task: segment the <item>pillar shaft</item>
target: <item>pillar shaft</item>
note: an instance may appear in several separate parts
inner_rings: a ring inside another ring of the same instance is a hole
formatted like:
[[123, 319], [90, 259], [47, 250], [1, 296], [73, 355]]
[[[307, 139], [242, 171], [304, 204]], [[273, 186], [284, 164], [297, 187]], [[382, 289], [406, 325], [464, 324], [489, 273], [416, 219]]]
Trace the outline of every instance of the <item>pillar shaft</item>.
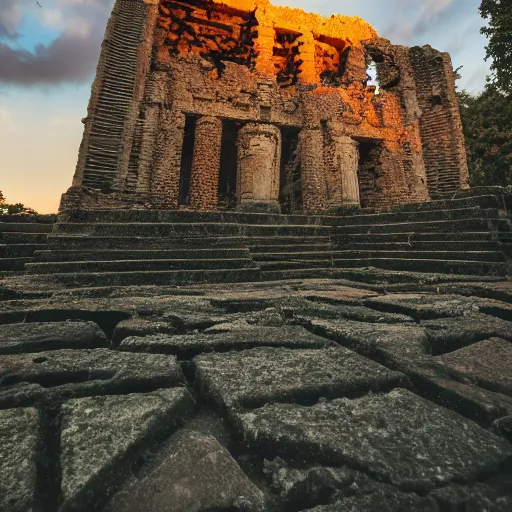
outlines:
[[239, 209], [258, 211], [280, 212], [279, 198], [281, 145], [281, 134], [279, 129], [273, 125], [249, 123], [239, 131], [237, 143], [238, 149], [237, 194], [237, 201]]
[[[150, 190], [152, 194], [169, 197], [169, 207], [176, 208], [178, 204], [181, 157], [185, 125], [185, 115], [158, 107], [146, 120], [147, 140], [143, 137], [141, 152], [139, 172], [138, 191]], [[152, 171], [149, 185], [145, 180], [152, 162]]]
[[190, 207], [199, 210], [216, 210], [218, 206], [218, 193], [222, 137], [222, 121], [214, 117], [205, 116], [198, 119], [196, 124], [190, 187]]
[[328, 204], [329, 208], [337, 208], [347, 206], [359, 206], [360, 202], [358, 176], [359, 156], [358, 143], [350, 137], [345, 134], [342, 126], [337, 123], [329, 122], [327, 126], [325, 141], [325, 159], [327, 186]]
[[301, 166], [302, 192], [303, 198], [303, 209], [305, 213], [324, 211], [327, 207], [327, 188], [324, 168], [323, 147], [323, 134], [320, 128], [311, 129], [306, 128], [301, 131], [299, 138], [300, 144]]

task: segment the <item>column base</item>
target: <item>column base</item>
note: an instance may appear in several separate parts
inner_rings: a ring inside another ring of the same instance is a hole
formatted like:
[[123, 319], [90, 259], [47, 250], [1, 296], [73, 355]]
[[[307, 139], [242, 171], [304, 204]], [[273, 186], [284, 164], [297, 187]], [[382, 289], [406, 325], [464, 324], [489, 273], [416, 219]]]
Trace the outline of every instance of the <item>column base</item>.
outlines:
[[256, 213], [281, 214], [281, 209], [280, 204], [274, 201], [264, 202], [266, 201], [248, 201], [241, 204], [237, 205], [236, 210], [241, 212]]

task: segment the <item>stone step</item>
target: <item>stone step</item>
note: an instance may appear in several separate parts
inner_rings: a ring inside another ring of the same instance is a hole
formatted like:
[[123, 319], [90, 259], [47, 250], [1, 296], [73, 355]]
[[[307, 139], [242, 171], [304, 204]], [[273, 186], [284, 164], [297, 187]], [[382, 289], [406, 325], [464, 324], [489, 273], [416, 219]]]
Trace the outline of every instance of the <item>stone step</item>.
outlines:
[[348, 241], [340, 246], [351, 250], [374, 251], [409, 251], [411, 252], [418, 251], [499, 251], [507, 244], [502, 244], [498, 242], [484, 241], [467, 241], [463, 240], [453, 241], [417, 241], [413, 240], [410, 242], [354, 242]]
[[333, 231], [334, 235], [355, 234], [398, 233], [430, 233], [428, 232], [443, 233], [474, 231], [484, 232], [487, 231], [502, 231], [506, 232], [510, 230], [510, 224], [505, 220], [497, 218], [492, 219], [476, 218], [472, 219], [464, 219], [446, 220], [423, 222], [402, 222], [392, 223], [338, 226]]
[[27, 223], [25, 223], [17, 222], [19, 223], [0, 222], [0, 232], [7, 232], [30, 233], [51, 233], [54, 224]]
[[323, 243], [321, 244], [301, 244], [279, 245], [255, 245], [249, 244], [248, 247], [253, 257], [255, 257], [261, 254], [278, 254], [282, 253], [291, 254], [301, 254], [306, 253], [308, 254], [330, 252], [336, 248], [330, 243]]
[[17, 257], [13, 258], [0, 258], [0, 271], [23, 271], [25, 268], [25, 264], [33, 261], [33, 257]]
[[206, 249], [211, 248], [222, 249], [230, 249], [244, 248], [243, 238], [239, 237], [151, 237], [88, 236], [56, 235], [51, 234], [48, 238], [48, 246], [50, 250], [88, 250], [92, 247], [98, 250], [171, 250], [176, 248], [185, 249]]
[[294, 215], [259, 213], [252, 213], [232, 211], [205, 212], [181, 210], [96, 210], [89, 211], [63, 212], [59, 217], [59, 223], [148, 223], [152, 224], [157, 223], [215, 223], [273, 225], [329, 225], [335, 217], [326, 215]]
[[289, 244], [295, 244], [303, 242], [307, 244], [329, 244], [329, 237], [310, 237], [306, 236], [294, 237], [226, 237], [175, 237], [171, 238], [153, 237], [104, 237], [61, 235], [53, 235], [48, 236], [48, 247], [53, 250], [62, 250], [79, 249], [88, 250], [92, 247], [103, 250], [112, 249], [145, 250], [155, 249], [170, 250], [176, 248], [184, 249], [195, 248], [201, 249], [222, 248], [229, 249], [246, 248], [249, 244], [253, 246], [261, 244], [285, 246]]
[[431, 202], [416, 203], [406, 204], [394, 207], [392, 210], [405, 212], [434, 211], [453, 209], [473, 208], [475, 207], [484, 208], [491, 208], [504, 209], [503, 199], [499, 195], [487, 194], [474, 197], [465, 197], [450, 199], [430, 201]]
[[471, 241], [488, 242], [495, 242], [504, 238], [502, 233], [495, 233], [488, 231], [484, 232], [480, 232], [460, 231], [462, 232], [440, 233], [421, 233], [416, 232], [390, 233], [354, 233], [339, 235], [333, 235], [331, 238], [333, 242], [345, 246], [349, 243], [357, 243], [364, 242], [373, 243], [396, 242], [404, 243], [423, 242], [430, 242], [434, 243], [441, 242], [467, 242]]
[[222, 248], [183, 249], [179, 249], [161, 250], [163, 249], [153, 250], [114, 250], [110, 249], [104, 250], [100, 249], [80, 251], [68, 250], [44, 250], [35, 252], [34, 257], [38, 262], [68, 262], [114, 261], [137, 260], [171, 260], [175, 259], [179, 260], [186, 259], [208, 260], [215, 259], [246, 259], [250, 258], [249, 250], [245, 248], [226, 249]]
[[86, 287], [155, 285], [168, 286], [192, 283], [226, 283], [259, 281], [261, 277], [260, 269], [256, 268], [237, 269], [181, 270], [117, 272], [99, 272], [65, 273], [48, 276], [48, 287], [55, 283], [69, 287]]
[[33, 274], [87, 273], [88, 272], [120, 272], [153, 271], [188, 270], [229, 269], [234, 269], [255, 268], [254, 262], [249, 258], [244, 259], [240, 258], [236, 259], [171, 259], [100, 261], [73, 261], [43, 262], [27, 263], [26, 270]]
[[14, 244], [10, 245], [0, 245], [0, 257], [2, 258], [29, 257], [33, 255], [36, 250], [41, 250], [47, 247], [45, 244]]
[[334, 263], [332, 259], [326, 258], [324, 254], [324, 259], [301, 260], [299, 261], [288, 260], [274, 261], [269, 260], [265, 261], [257, 261], [262, 271], [285, 270], [316, 268], [325, 268], [334, 267]]
[[41, 215], [39, 214], [35, 215], [17, 214], [6, 214], [4, 215], [0, 215], [0, 223], [25, 223], [52, 224], [56, 222], [57, 218], [56, 214]]
[[336, 226], [347, 226], [385, 224], [398, 223], [411, 223], [431, 221], [461, 220], [478, 219], [498, 219], [506, 217], [503, 211], [498, 209], [465, 208], [465, 209], [430, 210], [413, 212], [407, 211], [371, 214], [362, 213], [357, 215], [347, 216], [340, 218], [335, 221]]
[[348, 259], [343, 260], [339, 259], [335, 261], [337, 268], [349, 268], [374, 267], [391, 270], [423, 272], [428, 273], [454, 274], [477, 275], [495, 275], [500, 276], [511, 275], [509, 263], [499, 262], [491, 262], [456, 260], [411, 259], [376, 258], [371, 258], [367, 259], [356, 259], [352, 260]]
[[0, 240], [4, 243], [9, 245], [14, 244], [28, 244], [32, 245], [39, 244], [46, 244], [48, 236], [48, 234], [44, 233], [36, 233], [14, 232], [4, 232], [0, 234]]
[[261, 279], [264, 281], [281, 281], [296, 279], [334, 278], [342, 276], [342, 272], [337, 269], [316, 267], [314, 268], [291, 269], [277, 270], [262, 270], [261, 275]]
[[335, 260], [340, 259], [396, 258], [411, 259], [460, 260], [498, 262], [502, 262], [506, 261], [505, 255], [499, 251], [462, 251], [458, 252], [440, 251], [416, 251], [412, 250], [406, 251], [393, 250], [371, 251], [345, 250], [335, 250], [333, 251], [313, 252], [293, 253], [289, 252], [275, 253], [253, 254], [254, 261], [269, 261], [324, 260], [328, 257]]
[[300, 236], [304, 235], [311, 236], [328, 236], [332, 228], [328, 226], [306, 225], [246, 225], [223, 223], [98, 223], [83, 224], [58, 223], [55, 227], [54, 234], [99, 236], [156, 237], [168, 237], [185, 236], [189, 237], [228, 236]]

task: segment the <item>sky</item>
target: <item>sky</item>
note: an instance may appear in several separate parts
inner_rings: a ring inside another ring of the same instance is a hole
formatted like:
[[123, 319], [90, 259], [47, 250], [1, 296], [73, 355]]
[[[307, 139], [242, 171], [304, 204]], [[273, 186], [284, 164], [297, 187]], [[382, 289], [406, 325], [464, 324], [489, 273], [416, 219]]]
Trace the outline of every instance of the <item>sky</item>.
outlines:
[[[71, 185], [83, 129], [81, 121], [85, 114], [105, 28], [114, 0], [37, 0], [17, 0], [0, 0], [0, 189], [10, 203], [20, 202], [43, 214], [57, 212], [61, 194]], [[411, 46], [428, 44], [451, 55], [455, 69], [462, 65], [458, 87], [476, 93], [482, 90], [490, 65], [484, 61], [486, 40], [479, 32], [483, 22], [478, 13], [479, 0], [273, 0], [274, 4], [296, 7], [326, 15], [335, 13], [360, 16], [372, 24], [382, 37], [390, 39], [392, 43]]]

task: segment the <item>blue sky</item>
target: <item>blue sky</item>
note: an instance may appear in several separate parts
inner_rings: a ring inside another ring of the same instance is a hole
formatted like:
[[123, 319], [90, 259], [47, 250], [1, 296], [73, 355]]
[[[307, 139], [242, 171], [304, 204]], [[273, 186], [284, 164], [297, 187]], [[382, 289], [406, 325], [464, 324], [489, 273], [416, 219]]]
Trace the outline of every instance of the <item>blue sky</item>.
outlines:
[[[88, 99], [105, 26], [114, 0], [38, 0], [42, 7], [37, 6], [36, 0], [0, 0], [0, 188], [10, 202], [22, 202], [43, 213], [56, 212], [61, 194], [71, 183], [82, 133], [81, 119], [85, 117]], [[355, 0], [274, 0], [273, 4], [293, 6], [326, 15], [334, 13], [360, 16], [372, 24], [380, 34], [395, 43], [411, 46], [428, 44], [440, 50], [451, 52], [454, 67], [463, 66], [458, 87], [477, 93], [484, 87], [488, 66], [484, 61], [486, 39], [478, 32], [483, 23], [478, 13], [479, 0]]]

